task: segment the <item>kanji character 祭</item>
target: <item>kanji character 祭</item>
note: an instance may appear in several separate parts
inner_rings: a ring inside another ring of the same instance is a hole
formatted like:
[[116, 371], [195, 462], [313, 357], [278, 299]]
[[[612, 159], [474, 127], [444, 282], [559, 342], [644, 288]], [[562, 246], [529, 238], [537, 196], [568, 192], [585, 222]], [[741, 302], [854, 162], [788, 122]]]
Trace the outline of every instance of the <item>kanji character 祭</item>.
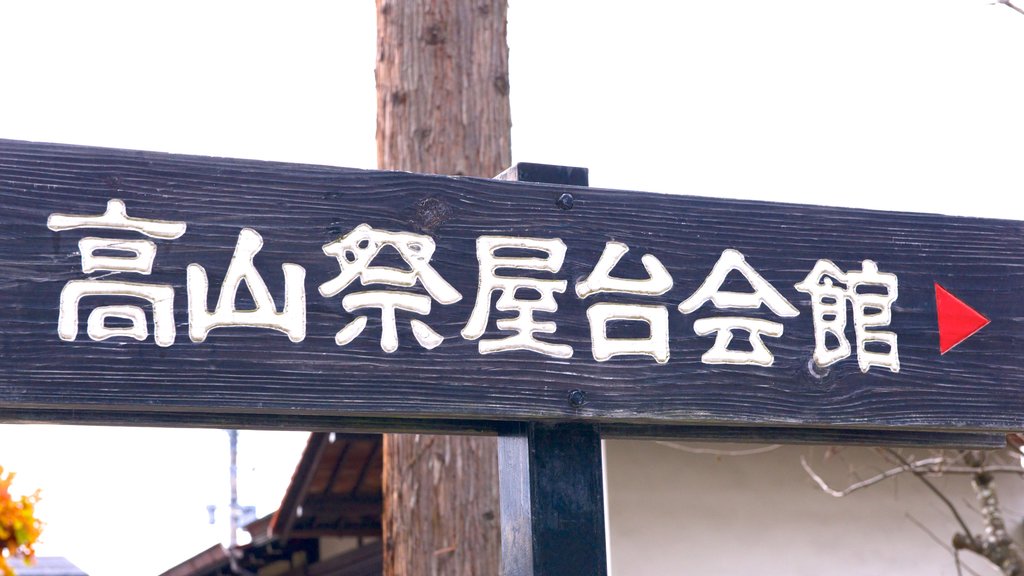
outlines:
[[[376, 230], [366, 224], [361, 224], [346, 235], [323, 246], [323, 253], [336, 258], [341, 269], [339, 275], [318, 287], [322, 296], [329, 297], [338, 294], [358, 278], [361, 285], [376, 284], [409, 288], [420, 282], [430, 296], [404, 291], [371, 290], [347, 294], [342, 300], [342, 306], [348, 312], [375, 307], [381, 311], [381, 348], [388, 353], [396, 352], [399, 346], [396, 322], [396, 309], [423, 315], [430, 314], [432, 297], [443, 305], [456, 303], [463, 297], [429, 264], [435, 249], [435, 241], [428, 236], [411, 233]], [[441, 344], [444, 338], [422, 321], [413, 318], [410, 323], [414, 337], [423, 348], [432, 349]], [[336, 334], [335, 341], [338, 345], [348, 344], [364, 330], [368, 318], [364, 315], [359, 315]], [[404, 262], [409, 266], [408, 270], [382, 266], [371, 266], [372, 261], [382, 249], [389, 246], [396, 250]]]

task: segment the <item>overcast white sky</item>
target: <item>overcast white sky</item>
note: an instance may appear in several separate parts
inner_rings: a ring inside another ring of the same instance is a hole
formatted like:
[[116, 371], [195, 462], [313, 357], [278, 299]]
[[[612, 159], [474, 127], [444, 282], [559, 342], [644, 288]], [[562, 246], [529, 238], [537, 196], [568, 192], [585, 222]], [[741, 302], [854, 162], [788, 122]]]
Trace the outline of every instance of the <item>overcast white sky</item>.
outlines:
[[[747, 0], [675, 2], [510, 2], [510, 30], [514, 160], [589, 166], [592, 186], [1016, 219], [1024, 219], [1024, 16], [982, 0], [863, 0], [854, 3], [813, 0]], [[6, 2], [0, 8], [0, 138], [70, 143], [371, 168], [375, 166], [374, 9], [372, 1], [281, 3], [243, 1], [103, 2]], [[0, 426], [0, 465], [19, 473], [15, 487], [44, 490], [39, 514], [49, 523], [39, 553], [66, 556], [94, 576], [154, 574], [211, 545], [224, 529], [206, 526], [206, 504], [227, 505], [227, 436], [219, 431]], [[245, 433], [241, 439], [242, 500], [265, 514], [275, 509], [303, 444], [303, 434]]]

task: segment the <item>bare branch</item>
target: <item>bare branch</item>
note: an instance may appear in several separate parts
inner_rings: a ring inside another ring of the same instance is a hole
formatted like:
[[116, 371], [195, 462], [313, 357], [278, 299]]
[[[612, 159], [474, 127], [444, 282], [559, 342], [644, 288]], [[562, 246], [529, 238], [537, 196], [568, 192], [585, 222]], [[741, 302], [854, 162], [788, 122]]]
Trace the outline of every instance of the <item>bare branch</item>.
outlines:
[[987, 472], [979, 471], [975, 476], [973, 483], [979, 502], [982, 506], [982, 512], [985, 524], [984, 533], [977, 538], [981, 548], [979, 553], [1001, 569], [1006, 576], [1019, 576], [1024, 575], [1024, 561], [1019, 548], [1010, 536], [1005, 523], [995, 488], [993, 475]]
[[1019, 466], [1001, 466], [984, 466], [980, 468], [974, 468], [963, 466], [954, 466], [942, 468], [934, 471], [925, 471], [925, 473], [933, 473], [937, 475], [948, 474], [975, 474], [981, 471], [992, 473], [1003, 473], [1012, 474], [1020, 476], [1024, 476], [1024, 470]]
[[890, 448], [884, 449], [895, 458], [901, 462], [906, 468], [920, 480], [948, 507], [962, 529], [965, 537], [976, 544], [976, 540], [972, 535], [970, 529], [954, 505], [927, 477], [925, 473], [915, 468], [913, 464], [906, 459], [896, 451]]
[[996, 0], [996, 3], [1005, 5], [1021, 14], [1024, 14], [1024, 10], [1017, 6], [1010, 0]]
[[[859, 481], [842, 490], [833, 489], [808, 463], [806, 457], [801, 457], [801, 464], [805, 471], [822, 490], [833, 497], [843, 497], [857, 490], [865, 488], [907, 472], [915, 476], [946, 505], [963, 532], [954, 533], [951, 543], [958, 575], [962, 575], [964, 567], [960, 561], [959, 550], [969, 550], [985, 558], [1001, 569], [1007, 575], [1024, 576], [1024, 559], [1019, 549], [1008, 534], [993, 484], [994, 473], [1008, 473], [1024, 477], [1024, 470], [1017, 464], [1006, 464], [998, 456], [990, 459], [993, 454], [979, 451], [964, 451], [954, 457], [946, 454], [915, 460], [913, 456], [905, 457], [896, 450], [889, 448], [877, 448], [877, 452], [886, 460], [900, 465], [865, 480]], [[978, 499], [982, 504], [981, 514], [986, 524], [983, 535], [974, 535], [954, 503], [928, 478], [946, 474], [971, 474]], [[948, 550], [948, 546], [916, 519], [907, 514], [907, 518], [916, 524], [934, 540]], [[992, 460], [993, 465], [985, 466], [986, 459]], [[977, 576], [976, 572], [968, 566], [967, 570]]]
[[[912, 515], [906, 512], [905, 517], [927, 534], [930, 538], [953, 556], [957, 566], [957, 574], [962, 576], [962, 572], [961, 563], [959, 557], [959, 551], [945, 542], [926, 526]], [[982, 576], [977, 571], [973, 570], [970, 566], [966, 566], [967, 571], [976, 576]]]
[[742, 450], [723, 450], [711, 448], [694, 447], [675, 442], [661, 441], [656, 441], [657, 444], [677, 450], [692, 454], [733, 457], [747, 456], [767, 453], [778, 449], [782, 446], [777, 444]]
[[[931, 476], [940, 476], [948, 474], [954, 474], [973, 475], [981, 471], [1004, 474], [1012, 474], [1024, 477], [1024, 467], [1017, 464], [1001, 465], [986, 465], [982, 464], [952, 465], [963, 460], [965, 452], [956, 457], [950, 457], [943, 454], [932, 458], [915, 461], [910, 457], [915, 469]], [[902, 464], [905, 460], [901, 458], [894, 458], [894, 452], [888, 448], [876, 448], [875, 450], [887, 460], [895, 464]]]
[[942, 547], [947, 551], [951, 553], [955, 552], [954, 548], [944, 541], [930, 529], [915, 517], [909, 513], [905, 513], [905, 517], [924, 532], [936, 543]]
[[823, 478], [814, 471], [807, 462], [806, 458], [801, 455], [801, 464], [803, 468], [813, 481], [818, 485], [820, 489], [828, 494], [838, 498], [847, 495], [850, 491], [838, 491], [832, 488], [825, 482]]
[[805, 458], [801, 455], [801, 464], [805, 471], [823, 491], [837, 498], [846, 496], [853, 492], [868, 487], [905, 472], [913, 472], [921, 468], [937, 465], [945, 460], [942, 456], [917, 461], [912, 463], [908, 462], [902, 466], [884, 471], [874, 476], [850, 485], [842, 490], [837, 490], [830, 487], [825, 480], [812, 469]]

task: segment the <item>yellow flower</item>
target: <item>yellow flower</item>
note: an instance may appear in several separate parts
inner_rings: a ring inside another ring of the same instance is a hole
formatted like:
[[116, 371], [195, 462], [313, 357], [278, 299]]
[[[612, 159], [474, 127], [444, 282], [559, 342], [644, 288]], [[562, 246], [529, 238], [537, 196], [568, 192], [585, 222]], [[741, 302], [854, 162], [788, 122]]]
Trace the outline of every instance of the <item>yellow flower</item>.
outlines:
[[29, 496], [22, 496], [16, 499], [12, 497], [9, 488], [16, 474], [12, 473], [4, 474], [4, 469], [0, 465], [0, 572], [5, 576], [14, 576], [14, 572], [8, 562], [9, 558], [19, 556], [27, 563], [33, 562], [35, 557], [34, 546], [42, 529], [42, 523], [35, 517], [34, 508], [40, 497], [39, 490]]

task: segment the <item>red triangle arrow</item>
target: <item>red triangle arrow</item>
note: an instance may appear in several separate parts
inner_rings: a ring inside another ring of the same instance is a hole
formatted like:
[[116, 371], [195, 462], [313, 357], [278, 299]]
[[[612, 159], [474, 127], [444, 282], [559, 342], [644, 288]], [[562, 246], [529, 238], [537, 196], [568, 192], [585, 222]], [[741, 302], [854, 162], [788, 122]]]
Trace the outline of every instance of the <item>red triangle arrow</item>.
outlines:
[[940, 354], [944, 354], [975, 333], [991, 321], [954, 296], [940, 285], [935, 282], [936, 305], [939, 333], [939, 340]]

